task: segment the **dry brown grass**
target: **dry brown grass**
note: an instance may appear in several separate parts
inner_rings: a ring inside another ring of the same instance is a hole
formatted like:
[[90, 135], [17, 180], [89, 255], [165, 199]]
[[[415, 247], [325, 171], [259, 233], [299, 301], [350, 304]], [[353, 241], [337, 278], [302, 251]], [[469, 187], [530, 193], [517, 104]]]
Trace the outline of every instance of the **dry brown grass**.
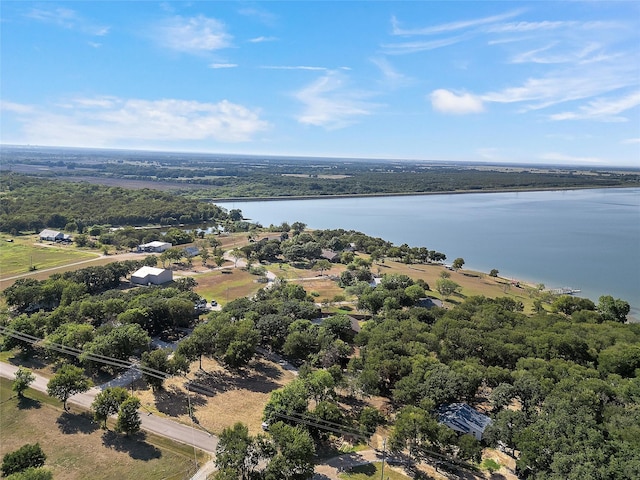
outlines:
[[188, 401], [190, 400], [194, 413], [195, 421], [206, 430], [218, 434], [225, 428], [233, 425], [237, 422], [244, 422], [249, 428], [250, 433], [255, 434], [261, 431], [262, 413], [272, 391], [286, 385], [295, 378], [293, 374], [283, 369], [277, 364], [258, 357], [245, 369], [239, 372], [229, 372], [213, 359], [203, 358], [203, 370], [199, 370], [199, 362], [192, 362], [188, 379], [199, 386], [205, 386], [209, 394], [197, 393], [197, 386], [192, 386], [189, 399], [185, 380], [181, 378], [174, 378], [166, 381], [164, 390], [155, 393], [150, 390], [139, 390], [134, 393], [141, 399], [142, 405], [151, 410], [172, 417], [185, 424], [192, 424], [188, 412]]
[[376, 264], [372, 266], [372, 271], [381, 275], [388, 273], [405, 274], [414, 279], [422, 278], [430, 286], [431, 290], [428, 294], [434, 297], [441, 298], [436, 289], [436, 283], [443, 271], [450, 274], [450, 279], [457, 283], [462, 287], [459, 295], [453, 295], [446, 300], [450, 304], [460, 303], [465, 297], [480, 295], [492, 298], [507, 296], [523, 303], [526, 311], [530, 311], [534, 300], [529, 294], [526, 287], [520, 288], [510, 285], [510, 281], [501, 277], [494, 278], [485, 273], [462, 270], [456, 272], [447, 270], [444, 266], [433, 264], [419, 264], [409, 265], [387, 259], [384, 264]]
[[[2, 379], [0, 411], [0, 456], [15, 450], [25, 444], [39, 442], [47, 457], [45, 467], [51, 470], [56, 480], [81, 480], [89, 478], [99, 480], [117, 478], [160, 479], [185, 479], [195, 472], [193, 449], [152, 435], [139, 434], [128, 439], [120, 435], [102, 430], [91, 419], [89, 414], [81, 411], [72, 405], [70, 413], [64, 412], [60, 407], [49, 404], [50, 399], [43, 394], [28, 389], [25, 400], [8, 399], [11, 393], [9, 380]], [[198, 461], [207, 460], [198, 453]]]

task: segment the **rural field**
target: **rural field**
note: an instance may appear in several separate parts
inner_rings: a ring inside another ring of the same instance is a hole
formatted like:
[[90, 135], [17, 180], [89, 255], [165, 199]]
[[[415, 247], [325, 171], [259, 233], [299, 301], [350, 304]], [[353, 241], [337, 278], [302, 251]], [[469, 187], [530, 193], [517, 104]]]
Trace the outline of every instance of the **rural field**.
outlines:
[[[25, 398], [21, 400], [13, 396], [10, 380], [0, 378], [0, 429], [3, 433], [0, 445], [0, 456], [15, 450], [25, 444], [38, 442], [47, 456], [45, 467], [51, 469], [56, 480], [82, 480], [86, 479], [105, 480], [116, 478], [163, 479], [186, 479], [196, 471], [193, 448], [152, 435], [142, 433], [128, 439], [113, 432], [100, 429], [87, 413], [72, 407], [70, 413], [64, 412], [58, 401], [51, 398], [42, 393], [29, 389], [25, 393]], [[199, 464], [207, 460], [205, 455], [197, 453]]]
[[[192, 363], [187, 378], [196, 384], [188, 393], [184, 378], [175, 377], [166, 381], [163, 389], [155, 393], [140, 381], [140, 386], [145, 390], [134, 390], [134, 394], [140, 399], [143, 407], [155, 413], [172, 417], [182, 423], [190, 425], [192, 421], [188, 413], [188, 401], [192, 406], [195, 421], [199, 426], [215, 434], [220, 434], [224, 428], [233, 426], [236, 422], [241, 421], [247, 425], [251, 434], [261, 433], [262, 414], [271, 392], [287, 384], [294, 378], [294, 374], [285, 370], [278, 364], [257, 356], [247, 367], [237, 372], [232, 372], [220, 366], [218, 362], [210, 358], [203, 358], [201, 371], [197, 361]], [[196, 386], [205, 386], [206, 392], [202, 390]]]
[[38, 270], [64, 266], [73, 263], [97, 258], [101, 255], [96, 252], [81, 251], [72, 245], [64, 245], [45, 242], [40, 243], [35, 235], [19, 236], [11, 236], [4, 234], [0, 234], [0, 274], [2, 278], [29, 272], [30, 266]]

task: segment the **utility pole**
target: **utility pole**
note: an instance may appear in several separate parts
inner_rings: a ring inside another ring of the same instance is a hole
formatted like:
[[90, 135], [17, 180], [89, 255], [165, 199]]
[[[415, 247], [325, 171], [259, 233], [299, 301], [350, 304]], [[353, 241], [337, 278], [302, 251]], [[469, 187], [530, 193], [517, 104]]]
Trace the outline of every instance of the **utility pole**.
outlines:
[[386, 451], [386, 442], [387, 438], [383, 439], [383, 450], [382, 459], [381, 476], [381, 480], [384, 480], [384, 470]]

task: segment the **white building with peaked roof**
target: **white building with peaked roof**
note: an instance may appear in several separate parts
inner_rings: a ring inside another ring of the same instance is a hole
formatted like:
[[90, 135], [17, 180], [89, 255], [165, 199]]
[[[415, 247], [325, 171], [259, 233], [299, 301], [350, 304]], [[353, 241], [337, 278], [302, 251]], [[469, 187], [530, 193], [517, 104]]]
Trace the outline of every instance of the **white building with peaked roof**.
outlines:
[[59, 231], [48, 229], [44, 229], [39, 233], [39, 238], [44, 241], [70, 241], [71, 237]]
[[161, 253], [167, 250], [172, 247], [172, 243], [157, 241], [153, 241], [148, 243], [139, 245], [137, 248], [138, 252], [150, 252]]
[[141, 285], [158, 285], [173, 281], [172, 272], [171, 270], [153, 267], [145, 266], [142, 267], [131, 275], [131, 283]]

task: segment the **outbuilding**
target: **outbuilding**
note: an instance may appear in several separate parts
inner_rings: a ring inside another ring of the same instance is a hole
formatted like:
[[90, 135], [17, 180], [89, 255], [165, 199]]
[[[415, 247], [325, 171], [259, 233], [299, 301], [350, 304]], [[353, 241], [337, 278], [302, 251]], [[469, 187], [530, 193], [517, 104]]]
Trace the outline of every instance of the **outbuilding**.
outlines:
[[148, 243], [139, 245], [137, 248], [138, 252], [144, 252], [161, 253], [167, 250], [172, 247], [172, 243], [157, 241], [153, 241]]
[[49, 229], [45, 229], [40, 232], [39, 236], [40, 240], [45, 241], [63, 241], [70, 237], [61, 232]]
[[141, 285], [158, 285], [173, 281], [172, 272], [171, 270], [153, 267], [144, 266], [131, 275], [131, 283]]

